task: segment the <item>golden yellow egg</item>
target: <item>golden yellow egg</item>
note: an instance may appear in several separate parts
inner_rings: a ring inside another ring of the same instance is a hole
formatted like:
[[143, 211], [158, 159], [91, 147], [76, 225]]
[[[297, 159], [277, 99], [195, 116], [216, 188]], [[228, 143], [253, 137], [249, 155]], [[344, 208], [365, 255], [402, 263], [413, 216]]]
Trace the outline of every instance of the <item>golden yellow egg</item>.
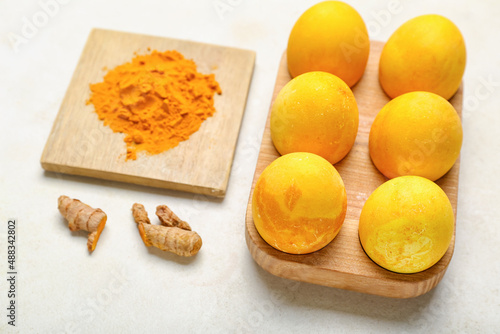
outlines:
[[355, 98], [350, 88], [338, 77], [326, 72], [308, 72], [293, 79], [283, 87], [274, 101], [271, 111], [270, 127], [272, 140], [279, 153], [283, 155], [294, 152], [308, 152], [317, 154], [328, 160], [332, 164], [336, 163], [345, 157], [352, 147], [355, 141], [358, 129], [359, 115]]
[[450, 170], [459, 156], [463, 137], [461, 121], [454, 107], [446, 100], [440, 96], [429, 92], [410, 92], [402, 95], [392, 100], [383, 107], [376, 117], [371, 127], [369, 138], [369, 150], [372, 161], [380, 172], [389, 178], [406, 175], [415, 175], [425, 177], [433, 181], [441, 177]]
[[292, 77], [311, 71], [323, 71], [331, 73], [339, 77], [351, 87], [359, 81], [365, 70], [368, 58], [370, 46], [367, 28], [362, 18], [356, 10], [346, 3], [339, 1], [324, 1], [313, 6], [303, 13], [296, 22], [289, 36], [287, 51], [287, 58], [289, 71]]
[[415, 91], [428, 91], [439, 95], [446, 99], [450, 99], [455, 93], [459, 87], [465, 70], [466, 60], [466, 51], [464, 39], [460, 31], [452, 21], [440, 15], [421, 15], [408, 21], [396, 30], [386, 43], [381, 54], [379, 66], [379, 79], [382, 87], [389, 97], [394, 98], [405, 93]]

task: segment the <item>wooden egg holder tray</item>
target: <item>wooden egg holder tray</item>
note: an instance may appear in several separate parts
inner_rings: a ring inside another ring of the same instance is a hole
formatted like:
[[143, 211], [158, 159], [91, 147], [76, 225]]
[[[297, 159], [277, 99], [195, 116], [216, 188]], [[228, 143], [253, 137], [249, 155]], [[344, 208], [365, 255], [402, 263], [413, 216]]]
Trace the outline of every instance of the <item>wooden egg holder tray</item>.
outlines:
[[[356, 142], [347, 157], [335, 165], [343, 179], [347, 192], [348, 208], [344, 223], [339, 233], [331, 243], [322, 249], [313, 253], [304, 255], [292, 255], [274, 249], [263, 240], [255, 228], [252, 216], [251, 203], [254, 186], [262, 171], [273, 161], [280, 156], [274, 147], [271, 138], [269, 116], [266, 124], [247, 209], [245, 228], [247, 245], [254, 260], [265, 270], [280, 277], [327, 286], [389, 297], [402, 298], [416, 297], [427, 292], [436, 286], [444, 275], [453, 254], [455, 237], [453, 236], [450, 246], [441, 260], [429, 269], [415, 274], [400, 274], [389, 271], [377, 265], [365, 254], [359, 241], [358, 232], [358, 223], [361, 210], [366, 200], [375, 189], [387, 180], [375, 167], [370, 160], [368, 145], [370, 127], [378, 111], [390, 100], [381, 88], [378, 79], [378, 64], [383, 42], [372, 41], [369, 60], [363, 77], [353, 88], [359, 110], [359, 126]], [[458, 160], [451, 170], [436, 182], [446, 193], [450, 200], [456, 217], [459, 169], [460, 165]], [[281, 60], [273, 96], [273, 102], [281, 88], [291, 79], [288, 72], [286, 52]], [[463, 88], [462, 86], [450, 101], [460, 115], [462, 110]]]

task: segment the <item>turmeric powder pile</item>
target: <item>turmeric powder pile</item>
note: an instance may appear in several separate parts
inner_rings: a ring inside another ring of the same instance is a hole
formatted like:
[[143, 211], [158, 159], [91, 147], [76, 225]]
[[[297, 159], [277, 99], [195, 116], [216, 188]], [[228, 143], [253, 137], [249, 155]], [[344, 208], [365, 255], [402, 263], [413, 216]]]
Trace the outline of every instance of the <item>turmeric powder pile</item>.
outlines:
[[87, 104], [92, 103], [99, 118], [115, 132], [124, 133], [127, 147], [126, 159], [136, 160], [138, 152], [144, 151], [150, 154], [158, 154], [176, 146], [182, 141], [186, 140], [199, 129], [203, 121], [214, 114], [215, 110], [213, 97], [215, 93], [220, 95], [222, 91], [213, 74], [205, 75], [198, 72], [194, 61], [186, 59], [178, 51], [170, 51], [162, 52], [154, 51], [150, 54], [137, 56], [130, 62], [119, 66], [109, 71], [105, 76], [103, 82], [90, 85], [91, 96]]

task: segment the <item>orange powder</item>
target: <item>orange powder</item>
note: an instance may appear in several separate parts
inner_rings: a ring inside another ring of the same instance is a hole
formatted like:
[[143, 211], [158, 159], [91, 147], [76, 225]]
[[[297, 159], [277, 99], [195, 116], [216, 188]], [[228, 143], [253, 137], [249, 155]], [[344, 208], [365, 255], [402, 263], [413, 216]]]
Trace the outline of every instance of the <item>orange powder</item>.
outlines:
[[151, 54], [136, 56], [131, 62], [119, 66], [109, 71], [105, 76], [103, 82], [90, 85], [91, 96], [87, 104], [92, 103], [99, 118], [115, 132], [124, 133], [127, 150], [126, 159], [136, 159], [138, 151], [144, 151], [150, 154], [158, 154], [176, 146], [182, 141], [186, 140], [199, 129], [203, 121], [212, 116], [215, 111], [213, 97], [215, 93], [222, 94], [221, 89], [213, 74], [205, 75], [197, 72], [196, 64], [191, 60], [186, 59], [178, 51], [168, 51], [161, 53], [154, 50]]

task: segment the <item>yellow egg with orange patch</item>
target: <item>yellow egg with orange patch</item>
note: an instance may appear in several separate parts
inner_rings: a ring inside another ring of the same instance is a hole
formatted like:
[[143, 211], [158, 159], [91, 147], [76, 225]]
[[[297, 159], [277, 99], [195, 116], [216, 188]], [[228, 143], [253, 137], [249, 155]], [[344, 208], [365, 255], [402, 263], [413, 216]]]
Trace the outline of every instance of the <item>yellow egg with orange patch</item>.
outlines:
[[280, 157], [271, 163], [262, 173], [258, 179], [254, 189], [252, 200], [252, 213], [255, 226], [262, 238], [271, 246], [283, 252], [294, 254], [304, 254], [314, 252], [328, 245], [339, 232], [346, 214], [347, 200], [344, 184], [336, 169], [325, 159], [315, 154], [299, 152], [285, 155]]

